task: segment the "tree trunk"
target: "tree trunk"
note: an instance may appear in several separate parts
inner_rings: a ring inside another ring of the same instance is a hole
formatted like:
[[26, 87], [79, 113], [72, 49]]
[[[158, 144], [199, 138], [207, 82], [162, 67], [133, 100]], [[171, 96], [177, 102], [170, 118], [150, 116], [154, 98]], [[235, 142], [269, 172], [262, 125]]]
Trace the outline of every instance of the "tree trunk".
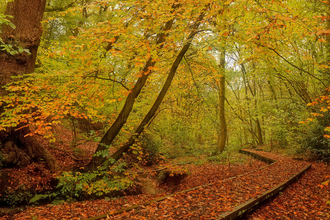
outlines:
[[[103, 137], [100, 142], [95, 152], [99, 152], [107, 150], [126, 122], [128, 117], [131, 112], [133, 108], [134, 103], [136, 99], [139, 95], [146, 82], [148, 77], [151, 73], [151, 69], [156, 63], [151, 56], [146, 63], [142, 71], [142, 76], [138, 79], [133, 88], [127, 97], [124, 105], [122, 109], [117, 118]], [[102, 155], [93, 156], [93, 157], [89, 164], [87, 165], [87, 169], [92, 170], [96, 170], [98, 166], [102, 164], [106, 161], [106, 157]], [[172, 27], [174, 19], [171, 19], [165, 24], [163, 33], [157, 36], [158, 39], [156, 44], [160, 44], [160, 50], [164, 44], [162, 44], [165, 40], [166, 34], [165, 36], [166, 31], [169, 31]]]
[[227, 129], [225, 115], [225, 50], [223, 46], [221, 53], [220, 62], [220, 73], [221, 75], [219, 81], [219, 105], [220, 125], [220, 135], [218, 141], [218, 148], [216, 149], [216, 153], [222, 153], [224, 150], [226, 144], [227, 134]]
[[263, 144], [263, 138], [262, 131], [259, 119], [257, 117], [256, 121], [256, 125], [257, 139], [258, 137], [257, 144], [258, 146], [262, 146]]
[[[2, 26], [2, 35], [0, 36], [6, 44], [10, 44], [16, 49], [19, 47], [30, 50], [30, 55], [25, 52], [13, 55], [4, 51], [0, 51], [0, 97], [6, 95], [6, 90], [1, 87], [12, 81], [11, 77], [34, 72], [35, 62], [42, 32], [41, 20], [42, 20], [46, 0], [17, 0], [8, 3], [5, 14], [13, 16], [13, 18], [9, 20], [17, 27], [14, 29], [9, 26]], [[34, 137], [29, 136], [25, 137], [31, 130], [23, 124], [21, 124], [17, 127], [24, 127], [18, 131], [17, 128], [8, 128], [6, 132], [0, 132], [0, 141], [1, 141], [3, 157], [6, 164], [21, 165], [25, 165], [33, 159], [43, 158], [46, 162], [50, 170], [55, 171], [59, 167], [55, 159], [44, 147], [40, 146]], [[3, 111], [3, 106], [0, 110], [0, 115]]]
[[[132, 137], [119, 149], [112, 155], [109, 157], [113, 159], [112, 163], [113, 162], [118, 160], [122, 157], [123, 153], [127, 152], [131, 146], [135, 143], [136, 138], [143, 132], [144, 128], [150, 121], [155, 114], [158, 108], [162, 102], [170, 86], [175, 74], [178, 67], [183, 57], [189, 48], [191, 44], [193, 38], [197, 32], [196, 31], [204, 17], [204, 12], [198, 17], [198, 21], [192, 26], [192, 30], [187, 39], [188, 41], [183, 47], [173, 63], [168, 76], [164, 85], [161, 91], [153, 105], [142, 121]], [[101, 164], [105, 165], [109, 165], [109, 160], [106, 160], [106, 158], [101, 156], [97, 156], [92, 159], [87, 169], [94, 170]], [[101, 150], [105, 150], [106, 148], [104, 143], [108, 143], [111, 144], [113, 140], [119, 131], [112, 137], [111, 142], [106, 142], [107, 139], [102, 139], [96, 151]], [[174, 20], [171, 20], [165, 25], [165, 29], [169, 30], [172, 26]], [[158, 42], [165, 42], [165, 35], [160, 37], [161, 41]], [[130, 96], [128, 96], [123, 109], [121, 110], [123, 111], [128, 100]], [[127, 116], [131, 112], [127, 112]], [[126, 121], [121, 125], [122, 127]], [[112, 129], [110, 128], [107, 133]], [[131, 91], [130, 95], [133, 93]], [[133, 103], [135, 99], [134, 97]]]
[[[329, 68], [330, 66], [330, 34], [327, 34], [326, 37], [326, 64]], [[329, 5], [327, 1], [326, 4], [327, 9], [326, 13], [327, 17], [326, 22], [326, 27], [329, 31], [330, 27], [330, 3]], [[326, 68], [326, 78], [327, 82], [326, 86], [329, 87], [330, 87], [330, 69], [328, 68]]]
[[[135, 133], [124, 146], [117, 150], [111, 157], [112, 158], [116, 161], [120, 159], [123, 154], [124, 153], [128, 151], [131, 145], [132, 146], [135, 142], [136, 138], [142, 133], [146, 125], [148, 124], [155, 114], [163, 100], [170, 86], [175, 75], [177, 69], [182, 59], [189, 48], [191, 44], [192, 37], [188, 38], [190, 41], [183, 47], [173, 63], [168, 76], [165, 83], [156, 100], [145, 117], [136, 130]], [[193, 37], [194, 34], [189, 35]], [[195, 31], [192, 32], [195, 33]]]

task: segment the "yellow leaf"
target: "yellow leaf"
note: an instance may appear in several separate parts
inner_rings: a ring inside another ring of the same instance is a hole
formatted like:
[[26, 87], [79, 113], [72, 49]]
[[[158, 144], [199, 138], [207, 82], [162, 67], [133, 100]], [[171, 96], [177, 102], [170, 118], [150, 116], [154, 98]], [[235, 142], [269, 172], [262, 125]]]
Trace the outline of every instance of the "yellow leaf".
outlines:
[[322, 107], [321, 106], [321, 110], [320, 111], [324, 112], [328, 112], [328, 110]]

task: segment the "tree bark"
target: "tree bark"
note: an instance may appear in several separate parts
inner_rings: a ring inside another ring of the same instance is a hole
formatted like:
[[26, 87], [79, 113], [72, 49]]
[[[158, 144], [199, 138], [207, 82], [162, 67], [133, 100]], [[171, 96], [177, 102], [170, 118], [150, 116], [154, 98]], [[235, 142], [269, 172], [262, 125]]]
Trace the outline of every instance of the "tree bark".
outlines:
[[227, 128], [225, 116], [225, 46], [222, 46], [221, 50], [220, 61], [219, 70], [220, 68], [219, 87], [219, 108], [220, 128], [220, 134], [218, 137], [218, 145], [216, 149], [215, 154], [222, 153], [224, 150], [226, 145], [227, 135]]
[[[220, 73], [219, 81], [219, 114], [220, 128], [218, 134], [218, 145], [213, 154], [215, 155], [219, 153], [221, 154], [224, 150], [226, 146], [227, 134], [227, 127], [225, 113], [225, 105], [226, 95], [225, 97], [226, 86], [225, 82], [226, 82], [225, 76], [226, 54], [225, 45], [222, 45], [220, 51], [221, 49], [219, 69]], [[225, 41], [221, 43], [225, 44]]]
[[11, 77], [21, 75], [25, 73], [32, 73], [34, 70], [36, 57], [42, 31], [41, 23], [44, 8], [45, 0], [33, 1], [35, 0], [16, 0], [16, 1], [8, 3], [4, 14], [14, 16], [9, 20], [17, 27], [14, 29], [9, 26], [2, 26], [2, 33], [1, 37], [5, 43], [13, 45], [15, 47], [21, 47], [29, 50], [31, 54], [23, 53], [13, 56], [3, 51], [0, 51], [0, 72], [1, 80], [0, 95], [6, 94], [5, 90], [1, 87], [3, 86], [11, 81]]
[[[46, 0], [16, 0], [7, 4], [5, 14], [13, 16], [10, 20], [17, 27], [14, 29], [9, 26], [2, 26], [2, 32], [1, 37], [6, 44], [9, 44], [16, 48], [20, 47], [29, 50], [30, 54], [25, 52], [14, 55], [12, 55], [4, 51], [0, 51], [0, 97], [6, 95], [6, 90], [1, 86], [3, 86], [13, 81], [11, 77], [34, 72], [35, 63], [42, 30], [41, 22], [45, 6]], [[24, 165], [28, 163], [33, 159], [43, 158], [46, 162], [50, 170], [55, 171], [59, 167], [54, 157], [43, 147], [38, 143], [34, 137], [28, 136], [26, 138], [26, 134], [30, 133], [30, 129], [23, 124], [21, 124], [17, 127], [25, 127], [19, 130], [16, 128], [8, 128], [6, 132], [0, 132], [0, 138], [4, 158], [4, 162], [8, 164], [20, 165]], [[0, 110], [0, 114], [4, 111], [3, 106]]]
[[219, 104], [220, 110], [219, 108], [220, 114], [220, 135], [218, 147], [218, 152], [221, 153], [223, 152], [226, 144], [227, 133], [227, 129], [225, 115], [225, 77], [226, 76], [222, 75], [219, 80], [220, 87], [219, 92]]
[[256, 122], [256, 129], [258, 140], [257, 139], [257, 144], [258, 146], [262, 146], [263, 144], [263, 138], [262, 131], [259, 119], [257, 117]]

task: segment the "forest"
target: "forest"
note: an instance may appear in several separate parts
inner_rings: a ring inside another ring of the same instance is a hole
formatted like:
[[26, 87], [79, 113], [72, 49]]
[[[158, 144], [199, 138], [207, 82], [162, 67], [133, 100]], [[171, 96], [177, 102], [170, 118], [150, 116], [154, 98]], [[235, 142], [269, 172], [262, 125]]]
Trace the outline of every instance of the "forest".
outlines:
[[[330, 219], [330, 115], [330, 0], [199, 0], [1, 0], [0, 5], [0, 218], [11, 219], [240, 219]], [[271, 190], [274, 199], [264, 199]]]

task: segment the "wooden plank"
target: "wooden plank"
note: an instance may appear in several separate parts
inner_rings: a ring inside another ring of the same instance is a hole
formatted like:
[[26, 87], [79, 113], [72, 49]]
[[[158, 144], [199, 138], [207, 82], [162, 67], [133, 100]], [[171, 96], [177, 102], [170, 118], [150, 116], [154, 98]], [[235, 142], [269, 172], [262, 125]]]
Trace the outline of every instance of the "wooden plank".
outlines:
[[276, 162], [276, 160], [271, 159], [260, 155], [249, 151], [247, 150], [242, 149], [238, 151], [241, 153], [246, 154], [251, 156], [266, 163], [271, 164]]
[[311, 164], [309, 164], [300, 171], [287, 180], [269, 190], [265, 192], [261, 195], [254, 199], [251, 199], [244, 203], [235, 207], [232, 211], [223, 213], [219, 216], [218, 220], [232, 220], [237, 219], [241, 217], [248, 212], [250, 212], [258, 207], [256, 206], [261, 204], [260, 203], [264, 202], [271, 198], [275, 197], [278, 193], [286, 189], [289, 185], [295, 181], [311, 167]]

